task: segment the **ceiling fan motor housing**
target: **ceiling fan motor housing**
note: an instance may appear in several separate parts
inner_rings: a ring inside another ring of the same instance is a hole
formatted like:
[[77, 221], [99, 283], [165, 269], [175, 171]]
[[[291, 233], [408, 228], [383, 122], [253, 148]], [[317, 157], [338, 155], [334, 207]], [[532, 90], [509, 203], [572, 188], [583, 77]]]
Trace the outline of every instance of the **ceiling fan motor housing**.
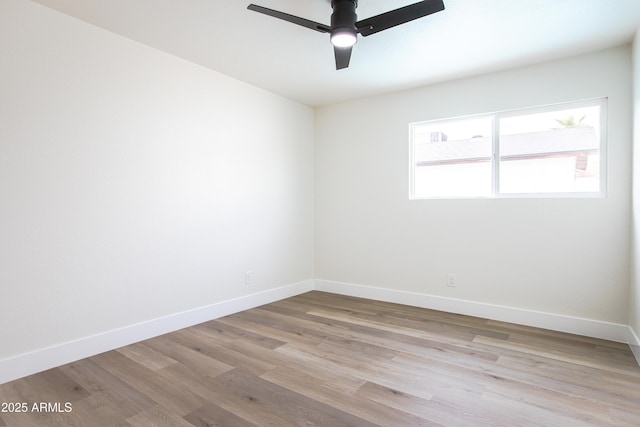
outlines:
[[357, 6], [357, 0], [332, 0], [331, 3], [333, 10], [331, 17], [331, 27], [332, 33], [337, 30], [341, 32], [351, 32], [355, 35], [357, 32], [356, 26], [357, 18], [356, 10]]

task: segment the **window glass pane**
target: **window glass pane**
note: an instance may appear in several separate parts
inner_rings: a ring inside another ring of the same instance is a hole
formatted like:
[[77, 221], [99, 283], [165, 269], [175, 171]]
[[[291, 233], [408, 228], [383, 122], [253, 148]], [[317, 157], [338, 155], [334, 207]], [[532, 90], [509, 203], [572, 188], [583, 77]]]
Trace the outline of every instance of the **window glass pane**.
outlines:
[[413, 196], [417, 198], [434, 197], [474, 197], [491, 195], [492, 181], [492, 120], [489, 116], [480, 118], [464, 119], [451, 121], [414, 124], [412, 128], [413, 144]]
[[606, 166], [601, 124], [606, 113], [606, 98], [548, 107], [537, 107], [524, 110], [498, 112], [486, 115], [411, 124], [411, 198], [454, 197], [478, 197], [565, 194], [569, 197], [581, 195], [602, 195], [606, 186]]
[[501, 118], [499, 122], [499, 192], [504, 193], [548, 193], [571, 192], [600, 192], [600, 106], [591, 106]]

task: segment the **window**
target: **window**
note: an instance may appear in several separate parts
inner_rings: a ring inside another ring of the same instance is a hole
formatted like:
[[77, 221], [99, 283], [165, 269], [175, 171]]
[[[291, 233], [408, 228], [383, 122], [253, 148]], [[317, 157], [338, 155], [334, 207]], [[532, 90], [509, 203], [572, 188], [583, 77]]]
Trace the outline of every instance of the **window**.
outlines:
[[603, 126], [605, 117], [606, 99], [459, 118], [410, 124], [411, 154], [411, 198], [499, 197], [510, 196], [563, 196], [600, 195], [604, 193]]

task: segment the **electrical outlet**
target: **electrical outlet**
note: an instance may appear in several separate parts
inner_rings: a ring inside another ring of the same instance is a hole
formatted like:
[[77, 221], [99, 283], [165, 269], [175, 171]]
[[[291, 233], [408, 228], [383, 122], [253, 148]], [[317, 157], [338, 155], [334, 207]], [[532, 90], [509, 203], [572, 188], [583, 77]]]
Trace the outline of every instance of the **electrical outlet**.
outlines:
[[450, 273], [448, 273], [447, 278], [447, 286], [452, 287], [456, 287], [456, 274]]
[[245, 285], [252, 285], [253, 283], [253, 275], [252, 271], [246, 271], [245, 274]]

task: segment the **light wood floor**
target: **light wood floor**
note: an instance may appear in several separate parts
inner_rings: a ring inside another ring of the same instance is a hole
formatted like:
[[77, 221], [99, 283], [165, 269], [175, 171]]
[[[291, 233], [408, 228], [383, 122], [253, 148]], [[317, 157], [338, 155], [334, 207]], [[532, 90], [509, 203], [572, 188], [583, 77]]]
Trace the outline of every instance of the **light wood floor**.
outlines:
[[[310, 292], [66, 365], [0, 386], [0, 402], [29, 403], [27, 413], [0, 413], [0, 426], [185, 426], [391, 426], [395, 427], [433, 425], [460, 426], [576, 426], [585, 425], [640, 426], [640, 370], [628, 347], [623, 344], [441, 312], [317, 292]], [[33, 402], [59, 403], [63, 412], [68, 401], [71, 411], [66, 413], [32, 412]]]

